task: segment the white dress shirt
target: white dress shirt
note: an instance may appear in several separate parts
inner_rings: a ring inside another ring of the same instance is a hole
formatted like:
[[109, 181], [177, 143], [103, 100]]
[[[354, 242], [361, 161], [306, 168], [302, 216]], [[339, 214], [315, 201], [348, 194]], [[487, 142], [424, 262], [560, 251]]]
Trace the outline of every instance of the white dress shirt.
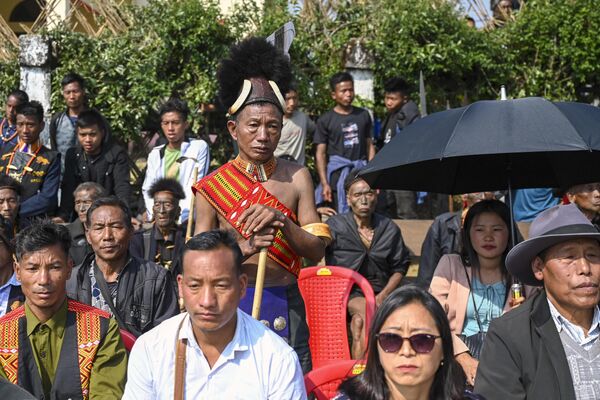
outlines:
[[584, 350], [588, 351], [600, 336], [600, 313], [598, 305], [594, 308], [593, 319], [586, 337], [583, 328], [572, 323], [564, 317], [559, 312], [548, 298], [548, 302], [552, 318], [559, 333], [564, 329], [568, 336], [581, 346]]
[[236, 330], [234, 336], [211, 369], [193, 334], [191, 323], [187, 313], [174, 316], [138, 338], [131, 352], [128, 367], [128, 377], [123, 400], [174, 399], [174, 383], [176, 332], [183, 318], [186, 318], [177, 338], [187, 338], [185, 382], [185, 399], [214, 399], [233, 400], [240, 399], [305, 400], [306, 396], [301, 368], [296, 353], [281, 338], [245, 313], [238, 309]]
[[[204, 140], [194, 139], [187, 142], [183, 142], [180, 149], [181, 153], [181, 157], [188, 157], [180, 163], [178, 181], [182, 185], [186, 198], [181, 200], [179, 204], [181, 211], [179, 222], [187, 220], [190, 206], [193, 196], [191, 187], [196, 183], [193, 179], [193, 170], [196, 165], [198, 169], [197, 181], [208, 173], [210, 162], [209, 148], [207, 144]], [[142, 187], [143, 194], [147, 213], [149, 218], [152, 218], [153, 210], [153, 199], [148, 195], [148, 191], [154, 182], [159, 179], [164, 177], [164, 168], [163, 159], [160, 155], [160, 151], [166, 145], [161, 145], [154, 148], [149, 154], [145, 178]]]

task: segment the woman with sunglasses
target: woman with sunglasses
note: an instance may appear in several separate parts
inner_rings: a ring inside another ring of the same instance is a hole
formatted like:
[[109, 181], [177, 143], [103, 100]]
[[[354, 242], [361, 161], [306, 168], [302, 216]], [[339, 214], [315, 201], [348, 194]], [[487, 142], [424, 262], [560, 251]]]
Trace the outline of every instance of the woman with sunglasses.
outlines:
[[363, 373], [343, 382], [336, 400], [447, 400], [480, 399], [482, 398], [465, 392], [465, 378], [462, 370], [453, 357], [452, 334], [444, 310], [433, 296], [416, 286], [406, 286], [396, 290], [382, 302], [376, 313], [369, 335], [369, 346], [366, 367]]
[[[476, 358], [483, 345], [483, 340], [491, 321], [524, 301], [522, 293], [514, 297], [510, 295], [513, 280], [505, 267], [505, 259], [513, 243], [510, 230], [510, 210], [505, 204], [497, 200], [484, 200], [473, 205], [466, 214], [462, 230], [462, 250], [460, 255], [454, 254], [445, 255], [440, 259], [430, 286], [430, 291], [446, 310], [452, 333], [457, 335], [454, 342], [456, 359], [464, 369], [469, 384], [474, 385], [478, 362]], [[528, 295], [532, 288], [527, 287], [525, 291]], [[462, 341], [457, 337], [463, 338], [469, 347]]]

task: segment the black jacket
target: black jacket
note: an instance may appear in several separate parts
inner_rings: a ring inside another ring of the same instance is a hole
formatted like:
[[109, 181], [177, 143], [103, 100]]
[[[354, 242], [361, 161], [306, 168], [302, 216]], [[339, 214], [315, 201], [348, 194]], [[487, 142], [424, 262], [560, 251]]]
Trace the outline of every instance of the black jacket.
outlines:
[[395, 112], [387, 114], [381, 124], [382, 130], [378, 138], [377, 143], [378, 148], [382, 148], [386, 143], [386, 136], [388, 136], [388, 129], [389, 131], [389, 139], [393, 138], [398, 132], [402, 130], [415, 121], [420, 118], [420, 114], [417, 104], [410, 100]]
[[[152, 224], [152, 227], [144, 230], [135, 232], [130, 242], [129, 249], [131, 255], [149, 261], [155, 261], [155, 256], [159, 250], [158, 245], [157, 238], [160, 234], [157, 230], [156, 226]], [[174, 247], [172, 251], [173, 257], [172, 263], [169, 269], [175, 279], [177, 275], [182, 273], [182, 262], [181, 257], [185, 244], [185, 227], [180, 224], [174, 232]]]
[[441, 257], [446, 254], [459, 254], [461, 247], [461, 212], [448, 212], [442, 214], [435, 218], [427, 233], [422, 245], [417, 280], [417, 284], [423, 288], [428, 289], [438, 263]]
[[74, 265], [78, 265], [82, 263], [86, 256], [93, 251], [87, 240], [82, 222], [78, 218], [66, 226], [69, 231], [71, 238], [71, 246], [69, 252], [70, 257], [72, 258]]
[[557, 329], [551, 315], [545, 291], [541, 291], [538, 295], [531, 297], [519, 307], [492, 321], [487, 334], [476, 377], [475, 392], [482, 395], [489, 400], [576, 400], [573, 383], [564, 349]]
[[83, 150], [79, 144], [68, 149], [65, 158], [65, 170], [61, 190], [61, 203], [58, 215], [68, 223], [75, 217], [74, 208], [74, 200], [73, 193], [77, 186], [84, 182], [94, 181], [104, 187], [106, 195], [115, 195], [128, 204], [131, 196], [130, 171], [127, 152], [111, 139], [110, 133], [106, 133], [103, 141], [101, 154], [91, 159]]
[[[120, 327], [128, 331], [137, 337], [158, 325], [163, 321], [179, 313], [179, 307], [172, 278], [168, 271], [153, 263], [132, 256], [130, 261], [120, 274], [114, 315]], [[82, 264], [74, 268], [71, 277], [67, 283], [67, 290], [68, 296], [83, 303], [91, 305], [91, 284], [89, 273], [95, 254], [91, 253], [84, 260]], [[97, 271], [96, 276], [104, 298], [110, 299], [101, 271]]]
[[361, 241], [356, 223], [351, 211], [331, 217], [327, 221], [331, 231], [332, 241], [326, 250], [326, 261], [327, 265], [346, 267], [361, 273], [371, 284], [376, 295], [385, 287], [392, 273], [398, 272], [405, 276], [410, 262], [410, 253], [403, 241], [400, 229], [391, 219], [378, 214], [373, 214], [374, 233], [371, 247], [367, 250]]

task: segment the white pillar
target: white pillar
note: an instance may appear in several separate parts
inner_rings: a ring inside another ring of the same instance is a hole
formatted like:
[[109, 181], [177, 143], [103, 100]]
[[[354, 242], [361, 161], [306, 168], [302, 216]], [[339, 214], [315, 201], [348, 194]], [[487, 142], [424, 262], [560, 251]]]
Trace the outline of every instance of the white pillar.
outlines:
[[374, 76], [371, 67], [373, 60], [372, 56], [360, 41], [352, 39], [346, 47], [345, 57], [346, 55], [345, 67], [352, 76], [354, 80], [354, 86], [355, 94], [363, 99], [370, 101], [374, 101]]
[[42, 138], [47, 137], [48, 128], [50, 117], [51, 81], [51, 70], [50, 66], [51, 56], [51, 45], [49, 39], [40, 35], [23, 35], [19, 37], [20, 51], [19, 59], [20, 69], [20, 88], [28, 93], [30, 100], [35, 100], [41, 103], [44, 109], [46, 124], [45, 128], [41, 135]]

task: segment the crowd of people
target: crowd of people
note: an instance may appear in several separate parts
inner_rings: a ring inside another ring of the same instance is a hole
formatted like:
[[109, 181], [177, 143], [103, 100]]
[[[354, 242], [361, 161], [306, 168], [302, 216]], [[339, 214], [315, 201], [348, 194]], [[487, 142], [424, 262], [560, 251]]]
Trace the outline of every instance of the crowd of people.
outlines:
[[[85, 79], [72, 72], [61, 81], [66, 110], [53, 116], [46, 131], [43, 107], [18, 89], [9, 94], [0, 129], [0, 390], [21, 398], [144, 399], [191, 398], [306, 399], [303, 375], [312, 370], [305, 305], [296, 283], [302, 266], [320, 263], [349, 268], [364, 276], [374, 290], [377, 311], [371, 326], [365, 326], [366, 294], [354, 287], [347, 303], [352, 358], [366, 360], [366, 371], [343, 382], [336, 399], [563, 399], [584, 400], [600, 398], [600, 310], [600, 230], [600, 183], [564, 187], [565, 206], [553, 201], [538, 209], [524, 241], [500, 192], [464, 194], [462, 211], [447, 212], [439, 209], [423, 243], [416, 285], [406, 277], [414, 257], [393, 218], [411, 219], [423, 214], [424, 193], [377, 190], [360, 176], [361, 169], [385, 145], [420, 116], [403, 79], [393, 77], [385, 85], [386, 116], [379, 136], [373, 135], [373, 119], [368, 110], [354, 106], [353, 76], [340, 71], [330, 79], [333, 108], [315, 121], [298, 109], [299, 99], [288, 59], [264, 39], [251, 37], [232, 47], [218, 69], [219, 99], [227, 111], [227, 129], [239, 149], [234, 158], [210, 171], [210, 145], [189, 135], [189, 107], [178, 97], [161, 102], [158, 112], [164, 141], [149, 152], [141, 200], [142, 210], [133, 216], [129, 158], [100, 112], [87, 107]], [[316, 189], [306, 166], [306, 138], [313, 136], [318, 182]], [[138, 338], [131, 349], [122, 338]], [[258, 303], [259, 320], [250, 317]], [[439, 201], [430, 193], [429, 205]]]

